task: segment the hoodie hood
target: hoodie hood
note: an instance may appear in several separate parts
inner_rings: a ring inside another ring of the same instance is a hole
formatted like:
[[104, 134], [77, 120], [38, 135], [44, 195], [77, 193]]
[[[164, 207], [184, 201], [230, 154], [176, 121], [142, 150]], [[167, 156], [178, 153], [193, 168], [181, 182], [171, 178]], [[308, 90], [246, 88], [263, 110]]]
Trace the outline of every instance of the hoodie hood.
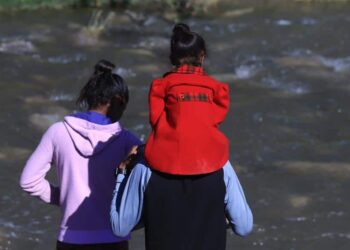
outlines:
[[88, 157], [96, 154], [101, 151], [121, 133], [122, 128], [119, 122], [117, 122], [107, 125], [101, 125], [90, 122], [83, 119], [70, 116], [66, 116], [63, 122], [74, 144], [77, 151], [83, 156]]

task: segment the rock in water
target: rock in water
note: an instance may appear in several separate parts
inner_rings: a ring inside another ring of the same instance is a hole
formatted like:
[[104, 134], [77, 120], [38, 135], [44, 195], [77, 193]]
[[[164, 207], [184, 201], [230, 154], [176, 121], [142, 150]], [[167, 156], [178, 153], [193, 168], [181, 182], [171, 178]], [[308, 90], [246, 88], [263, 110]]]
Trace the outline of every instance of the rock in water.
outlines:
[[58, 107], [54, 106], [56, 107], [51, 107], [47, 110], [50, 112], [44, 114], [36, 113], [32, 114], [29, 119], [32, 125], [33, 125], [37, 128], [42, 131], [44, 131], [50, 126], [54, 123], [59, 121], [63, 119], [63, 117], [69, 113], [68, 110], [65, 109], [61, 107]]

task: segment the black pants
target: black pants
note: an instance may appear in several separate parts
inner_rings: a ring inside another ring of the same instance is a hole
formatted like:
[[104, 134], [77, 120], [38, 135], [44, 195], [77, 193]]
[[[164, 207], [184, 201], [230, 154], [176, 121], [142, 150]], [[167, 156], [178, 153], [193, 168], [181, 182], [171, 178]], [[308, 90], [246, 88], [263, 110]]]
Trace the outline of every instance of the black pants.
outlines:
[[223, 178], [223, 170], [218, 171], [207, 175], [187, 176], [177, 176], [164, 174], [153, 171], [145, 192], [144, 209], [144, 213], [146, 241], [146, 250], [224, 250], [226, 243], [226, 235], [224, 205], [224, 198], [226, 190]]
[[124, 241], [116, 243], [109, 243], [89, 244], [73, 244], [57, 241], [56, 250], [128, 250], [128, 241]]

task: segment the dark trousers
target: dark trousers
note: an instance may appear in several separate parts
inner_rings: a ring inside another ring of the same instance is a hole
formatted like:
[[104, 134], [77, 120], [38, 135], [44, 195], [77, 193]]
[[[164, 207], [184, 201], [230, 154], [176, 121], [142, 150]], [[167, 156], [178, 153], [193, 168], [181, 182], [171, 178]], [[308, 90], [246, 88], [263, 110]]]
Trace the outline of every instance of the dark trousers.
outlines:
[[128, 241], [124, 241], [116, 243], [109, 243], [89, 244], [73, 244], [57, 241], [56, 250], [128, 250]]
[[177, 176], [164, 174], [153, 171], [145, 192], [144, 209], [144, 217], [146, 242], [146, 250], [224, 250], [226, 243], [226, 235], [224, 198], [226, 190], [223, 178], [223, 171], [220, 170], [210, 174], [191, 176]]

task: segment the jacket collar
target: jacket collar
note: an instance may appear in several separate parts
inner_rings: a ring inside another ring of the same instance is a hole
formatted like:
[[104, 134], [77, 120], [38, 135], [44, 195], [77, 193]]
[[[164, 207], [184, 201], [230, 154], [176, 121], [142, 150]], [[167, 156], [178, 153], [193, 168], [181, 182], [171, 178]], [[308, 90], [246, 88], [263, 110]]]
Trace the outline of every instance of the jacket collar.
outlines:
[[172, 71], [174, 73], [189, 74], [204, 75], [205, 73], [203, 68], [199, 66], [187, 65], [186, 63], [185, 65], [181, 65], [176, 68]]

